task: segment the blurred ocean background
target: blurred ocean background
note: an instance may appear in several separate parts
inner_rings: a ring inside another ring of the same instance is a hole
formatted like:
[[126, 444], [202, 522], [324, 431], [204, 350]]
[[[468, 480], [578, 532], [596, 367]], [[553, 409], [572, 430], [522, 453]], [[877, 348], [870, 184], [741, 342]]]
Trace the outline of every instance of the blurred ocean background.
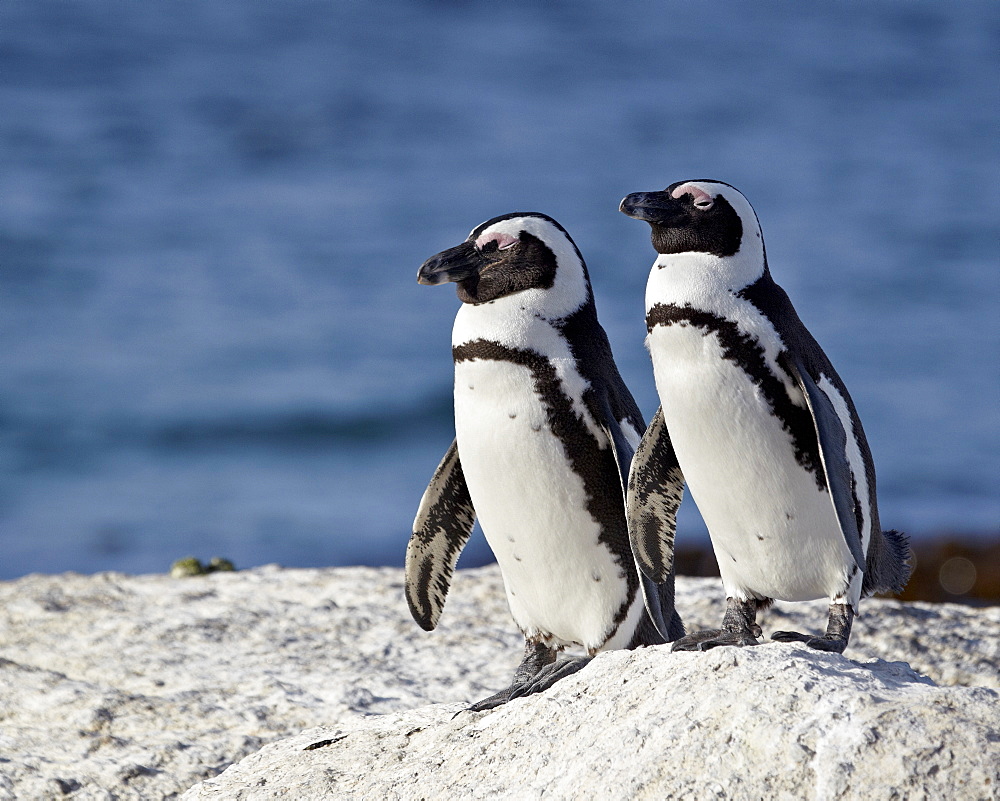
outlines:
[[[616, 212], [622, 195], [693, 177], [719, 178], [743, 190], [762, 220], [771, 268], [851, 389], [876, 457], [883, 523], [925, 539], [946, 532], [996, 539], [1000, 516], [1000, 8], [994, 0], [879, 2], [414, 2], [4, 0], [0, 5], [0, 579], [35, 571], [165, 571], [178, 556], [227, 556], [240, 568], [274, 561], [290, 566], [401, 564], [413, 514], [428, 479], [452, 438], [450, 330], [458, 302], [451, 287], [418, 287], [417, 266], [489, 217], [515, 210], [544, 210], [566, 226], [587, 258], [602, 319], [623, 374], [648, 418], [658, 404], [643, 340], [643, 290], [653, 255], [646, 227]], [[679, 542], [701, 542], [705, 530], [689, 499], [681, 516]], [[462, 564], [489, 562], [489, 549], [477, 533]]]

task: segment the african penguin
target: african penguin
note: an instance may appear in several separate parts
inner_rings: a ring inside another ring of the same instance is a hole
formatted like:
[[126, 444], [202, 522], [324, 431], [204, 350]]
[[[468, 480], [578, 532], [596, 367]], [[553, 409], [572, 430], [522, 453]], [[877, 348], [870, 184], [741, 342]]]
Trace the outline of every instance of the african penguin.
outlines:
[[[524, 656], [510, 687], [472, 706], [473, 710], [489, 709], [519, 696], [541, 691], [582, 666], [598, 651], [661, 644], [684, 634], [673, 604], [674, 572], [665, 571], [659, 586], [639, 575], [629, 544], [623, 494], [632, 455], [644, 428], [642, 416], [617, 370], [606, 334], [599, 323], [585, 261], [565, 229], [549, 216], [536, 213], [513, 213], [491, 219], [475, 228], [466, 241], [427, 260], [419, 269], [418, 282], [431, 285], [454, 281], [461, 304], [453, 329], [455, 438], [422, 497], [406, 553], [406, 598], [416, 622], [427, 631], [436, 627], [457, 561], [477, 516], [501, 569], [510, 610], [525, 639]], [[586, 649], [588, 657], [557, 660], [558, 652], [574, 644]]]
[[[799, 601], [823, 597], [831, 599], [827, 632], [819, 637], [793, 632], [774, 632], [772, 640], [803, 642], [814, 649], [843, 652], [860, 599], [875, 592], [899, 592], [909, 578], [909, 548], [905, 535], [880, 529], [872, 458], [859, 417], [846, 387], [769, 272], [761, 230], [753, 208], [739, 191], [719, 181], [691, 180], [673, 184], [663, 191], [630, 194], [620, 203], [622, 213], [651, 224], [653, 245], [658, 254], [646, 286], [647, 340], [661, 407], [635, 455], [628, 493], [631, 543], [641, 570], [655, 580], [673, 570], [674, 515], [681, 495], [665, 497], [661, 487], [685, 480], [709, 530], [727, 597], [727, 609], [721, 629], [695, 632], [674, 643], [673, 650], [702, 650], [720, 645], [757, 644], [756, 612], [776, 600]], [[661, 441], [668, 431], [672, 450]]]

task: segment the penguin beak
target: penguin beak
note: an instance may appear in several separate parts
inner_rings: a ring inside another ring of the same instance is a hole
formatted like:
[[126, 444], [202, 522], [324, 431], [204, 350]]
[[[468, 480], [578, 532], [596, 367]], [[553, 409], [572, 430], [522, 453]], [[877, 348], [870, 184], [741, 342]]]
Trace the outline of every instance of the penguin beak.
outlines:
[[432, 257], [423, 263], [419, 269], [417, 279], [418, 283], [426, 285], [436, 285], [447, 282], [460, 282], [477, 273], [480, 267], [477, 251], [471, 242], [463, 242], [462, 244], [444, 251]]
[[686, 218], [686, 212], [679, 202], [666, 191], [640, 192], [630, 194], [621, 201], [620, 211], [630, 217], [650, 223], [669, 227], [683, 222]]

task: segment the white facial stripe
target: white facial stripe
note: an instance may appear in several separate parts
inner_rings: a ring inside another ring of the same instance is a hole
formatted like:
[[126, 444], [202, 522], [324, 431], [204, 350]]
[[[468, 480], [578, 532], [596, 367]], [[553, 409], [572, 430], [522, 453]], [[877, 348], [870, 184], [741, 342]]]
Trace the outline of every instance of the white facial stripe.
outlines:
[[542, 241], [555, 254], [557, 266], [554, 284], [550, 289], [531, 289], [495, 300], [496, 304], [514, 304], [552, 320], [565, 317], [575, 311], [587, 301], [588, 293], [582, 265], [574, 245], [564, 232], [544, 217], [524, 216], [502, 220], [488, 227], [476, 238], [476, 243], [507, 237], [516, 242], [522, 232], [528, 233]]

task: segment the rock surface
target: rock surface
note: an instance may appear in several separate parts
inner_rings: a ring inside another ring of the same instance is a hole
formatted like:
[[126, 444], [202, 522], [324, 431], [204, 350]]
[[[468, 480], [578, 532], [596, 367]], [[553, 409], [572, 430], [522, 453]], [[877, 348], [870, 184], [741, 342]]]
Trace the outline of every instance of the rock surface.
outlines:
[[[846, 657], [818, 654], [797, 645], [673, 655], [662, 648], [604, 655], [545, 694], [487, 713], [453, 715], [461, 706], [506, 685], [520, 656], [521, 641], [506, 610], [496, 567], [459, 572], [438, 630], [424, 634], [408, 617], [399, 569], [296, 570], [267, 568], [181, 579], [117, 574], [34, 576], [0, 584], [0, 798], [170, 798], [193, 786], [189, 798], [461, 796], [518, 795], [661, 797], [666, 791], [702, 795], [718, 785], [723, 797], [847, 797], [860, 786], [905, 788], [914, 797], [948, 788], [951, 799], [996, 795], [1000, 673], [1000, 609], [867, 600]], [[680, 578], [679, 607], [689, 626], [716, 624], [723, 612], [718, 580]], [[780, 605], [759, 618], [765, 633], [779, 628], [821, 629], [825, 623], [822, 604]]]
[[777, 645], [772, 648], [714, 650], [705, 654], [668, 654], [663, 647], [601, 655], [586, 671], [564, 680], [543, 697], [516, 701], [489, 714], [455, 713], [462, 705], [430, 706], [407, 713], [346, 721], [337, 727], [316, 729], [267, 747], [182, 797], [191, 801], [274, 797], [286, 793], [293, 798], [649, 798], [806, 799], [915, 797], [993, 799], [1000, 782], [1000, 745], [997, 741], [997, 693], [983, 688], [940, 688], [902, 664], [875, 660], [862, 665], [833, 655], [807, 653], [801, 645]]

